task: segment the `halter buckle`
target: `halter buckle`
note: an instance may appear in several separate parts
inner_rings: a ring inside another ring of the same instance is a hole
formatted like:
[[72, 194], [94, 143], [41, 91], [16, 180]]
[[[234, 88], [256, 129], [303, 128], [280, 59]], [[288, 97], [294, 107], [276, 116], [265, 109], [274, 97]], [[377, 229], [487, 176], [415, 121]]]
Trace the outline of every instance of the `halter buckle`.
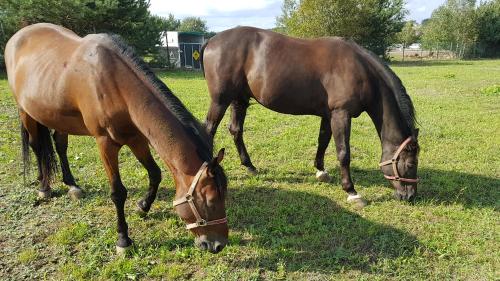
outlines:
[[196, 222], [197, 226], [202, 227], [207, 225], [207, 221], [203, 219], [200, 220]]
[[192, 202], [193, 200], [193, 196], [190, 194], [186, 194], [185, 196], [185, 200], [188, 202]]

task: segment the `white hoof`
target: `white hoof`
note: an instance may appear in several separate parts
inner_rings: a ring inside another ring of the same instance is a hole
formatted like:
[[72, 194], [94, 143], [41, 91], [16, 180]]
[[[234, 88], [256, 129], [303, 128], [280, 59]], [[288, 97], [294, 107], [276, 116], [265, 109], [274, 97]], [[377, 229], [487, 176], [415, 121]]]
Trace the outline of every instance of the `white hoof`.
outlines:
[[359, 199], [363, 198], [358, 194], [354, 195], [348, 195], [347, 200], [349, 202], [354, 201], [358, 199]]
[[129, 254], [132, 248], [132, 245], [131, 245], [127, 247], [124, 247], [116, 246], [116, 252], [117, 256], [124, 257], [128, 255], [128, 252]]
[[82, 198], [83, 196], [83, 192], [81, 188], [75, 186], [71, 186], [68, 192], [68, 196], [73, 200], [78, 200]]
[[316, 177], [319, 181], [324, 182], [329, 182], [331, 179], [327, 172], [325, 171], [327, 170], [323, 171], [318, 170], [316, 173]]
[[348, 195], [347, 199], [347, 203], [348, 202], [355, 204], [356, 207], [360, 209], [363, 208], [367, 205], [368, 205], [368, 202], [364, 199], [358, 194], [354, 195]]
[[48, 191], [38, 191], [38, 198], [44, 200], [50, 199], [52, 194], [50, 189], [49, 191], [48, 189]]

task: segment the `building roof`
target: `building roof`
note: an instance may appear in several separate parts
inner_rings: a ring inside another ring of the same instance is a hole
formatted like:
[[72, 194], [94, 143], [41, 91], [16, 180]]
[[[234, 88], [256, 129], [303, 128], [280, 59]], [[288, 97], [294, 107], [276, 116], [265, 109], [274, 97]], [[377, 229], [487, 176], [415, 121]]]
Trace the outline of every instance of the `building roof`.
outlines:
[[192, 31], [179, 31], [178, 34], [181, 35], [189, 35], [200, 36], [204, 36], [204, 33], [200, 32]]

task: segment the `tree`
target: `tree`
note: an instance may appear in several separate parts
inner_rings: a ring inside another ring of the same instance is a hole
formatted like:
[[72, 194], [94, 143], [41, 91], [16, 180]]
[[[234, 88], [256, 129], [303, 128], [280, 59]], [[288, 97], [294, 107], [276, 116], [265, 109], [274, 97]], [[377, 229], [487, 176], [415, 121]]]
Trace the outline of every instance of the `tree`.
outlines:
[[205, 21], [198, 17], [185, 17], [181, 22], [179, 27], [179, 31], [199, 32], [204, 34], [208, 32], [208, 29], [206, 25], [206, 21]]
[[4, 28], [3, 35], [0, 39], [0, 49], [2, 53], [6, 42], [16, 31], [26, 25], [42, 22], [48, 22], [64, 26], [82, 36], [91, 33], [115, 33], [120, 35], [141, 54], [156, 52], [156, 45], [160, 43], [161, 32], [165, 30], [171, 18], [167, 19], [151, 15], [149, 11], [149, 0], [49, 0], [1, 0], [0, 5], [0, 19]]
[[478, 41], [480, 47], [483, 55], [488, 56], [500, 56], [500, 0], [496, 0], [489, 2], [483, 2], [477, 9], [477, 19]]
[[299, 0], [284, 0], [281, 8], [282, 14], [276, 18], [276, 27], [274, 31], [286, 34], [287, 33], [289, 33], [288, 24], [291, 20], [293, 14], [297, 9], [299, 5]]
[[415, 21], [407, 21], [400, 32], [396, 34], [397, 42], [402, 44], [403, 58], [404, 62], [404, 58], [405, 54], [404, 55], [405, 48], [414, 43], [417, 42], [418, 38], [419, 38], [418, 33], [418, 29], [417, 25]]
[[457, 57], [464, 57], [477, 38], [477, 30], [475, 6], [475, 0], [448, 0], [445, 4], [434, 10], [430, 18], [423, 27], [422, 44], [428, 48], [447, 49], [454, 52]]
[[406, 10], [403, 8], [404, 4], [404, 0], [303, 0], [299, 2], [292, 0], [286, 0], [283, 5], [282, 10], [282, 16], [277, 18], [278, 26], [281, 26], [284, 31], [291, 35], [302, 37], [342, 36], [353, 40], [379, 55], [384, 55], [389, 45], [394, 42], [396, 33], [401, 31]]

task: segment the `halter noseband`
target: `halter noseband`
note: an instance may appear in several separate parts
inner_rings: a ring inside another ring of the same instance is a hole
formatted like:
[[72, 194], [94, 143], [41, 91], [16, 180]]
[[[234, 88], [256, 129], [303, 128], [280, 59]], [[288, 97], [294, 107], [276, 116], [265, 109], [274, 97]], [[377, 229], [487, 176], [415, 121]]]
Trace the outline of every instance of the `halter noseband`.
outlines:
[[392, 180], [404, 182], [415, 183], [419, 182], [418, 178], [414, 179], [404, 178], [400, 177], [397, 168], [397, 164], [399, 155], [402, 151], [408, 144], [411, 140], [411, 137], [408, 137], [398, 148], [391, 159], [389, 160], [384, 161], [380, 163], [379, 164], [380, 167], [393, 164], [392, 165], [393, 171], [394, 172], [394, 176], [389, 176], [384, 174], [384, 177], [389, 180]]
[[191, 223], [186, 225], [186, 229], [190, 229], [212, 225], [227, 223], [227, 217], [219, 219], [208, 221], [202, 218], [199, 213], [194, 202], [193, 193], [197, 185], [202, 174], [208, 167], [208, 163], [204, 162], [198, 171], [188, 191], [184, 196], [179, 199], [173, 201], [173, 206], [175, 207], [179, 205], [184, 203], [188, 203], [193, 213], [196, 218], [196, 223]]

